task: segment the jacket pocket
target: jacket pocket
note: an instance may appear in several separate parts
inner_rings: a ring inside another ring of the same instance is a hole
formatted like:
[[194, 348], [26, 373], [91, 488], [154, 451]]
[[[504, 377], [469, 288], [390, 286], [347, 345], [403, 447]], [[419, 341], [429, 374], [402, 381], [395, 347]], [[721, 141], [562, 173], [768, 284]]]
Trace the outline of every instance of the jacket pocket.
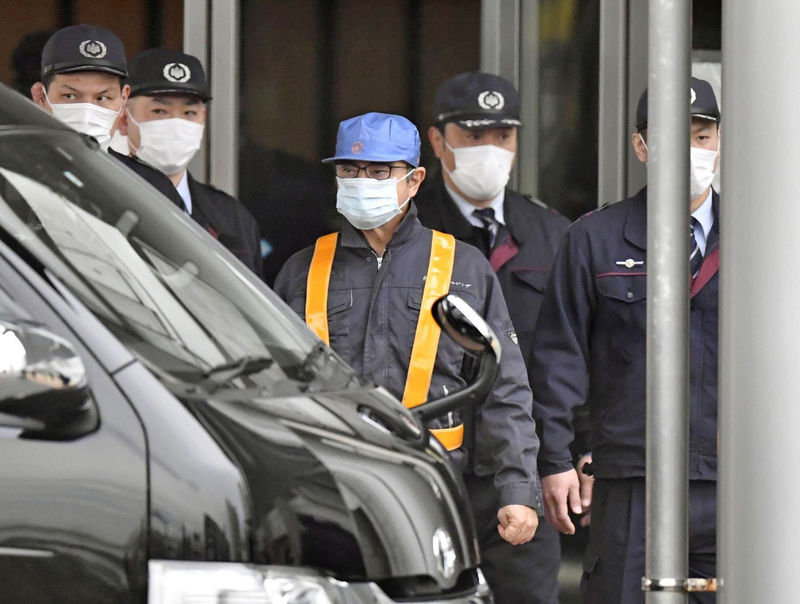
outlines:
[[353, 296], [352, 289], [346, 289], [342, 290], [333, 290], [329, 292], [328, 301], [328, 326], [330, 341], [330, 347], [334, 349], [343, 358], [348, 359], [349, 349], [348, 335], [349, 335], [351, 322], [349, 312], [353, 305]]
[[597, 277], [597, 283], [598, 291], [602, 296], [623, 302], [628, 304], [632, 304], [646, 299], [646, 274], [641, 273], [626, 275], [601, 275]]
[[618, 360], [628, 364], [644, 345], [646, 329], [646, 274], [621, 275], [617, 274], [597, 277], [598, 307], [594, 329], [594, 341], [602, 347], [605, 344], [611, 347], [609, 361]]

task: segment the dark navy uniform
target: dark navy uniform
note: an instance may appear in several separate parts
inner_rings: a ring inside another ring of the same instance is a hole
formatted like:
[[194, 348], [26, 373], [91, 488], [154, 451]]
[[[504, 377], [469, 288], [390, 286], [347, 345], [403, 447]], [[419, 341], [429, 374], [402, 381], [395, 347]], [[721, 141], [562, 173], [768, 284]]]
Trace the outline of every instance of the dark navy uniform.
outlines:
[[[569, 446], [573, 438], [572, 415], [576, 408], [588, 402], [595, 482], [589, 544], [585, 561], [584, 584], [589, 602], [644, 602], [640, 579], [644, 576], [644, 526], [646, 326], [647, 224], [646, 188], [635, 196], [584, 216], [570, 227], [558, 252], [536, 326], [531, 366], [532, 386], [535, 394], [534, 413], [540, 433], [539, 469], [542, 477], [574, 468]], [[715, 483], [717, 475], [717, 389], [718, 277], [716, 273], [691, 298], [690, 365], [690, 425], [689, 466], [691, 508], [690, 519], [690, 576], [713, 576], [715, 563]], [[707, 238], [706, 262], [719, 244], [719, 196], [713, 191], [714, 225]]]
[[[343, 227], [337, 246], [330, 278], [328, 305], [328, 321], [331, 347], [351, 365], [358, 374], [383, 386], [398, 398], [402, 397], [416, 328], [431, 245], [431, 231], [420, 224], [415, 205], [411, 206], [388, 244], [379, 269], [376, 257], [362, 233], [348, 223]], [[485, 495], [493, 504], [495, 517], [492, 529], [497, 532], [497, 510], [506, 505], [519, 504], [541, 510], [541, 494], [535, 463], [538, 444], [531, 412], [531, 393], [526, 379], [523, 359], [513, 337], [513, 329], [498, 281], [486, 259], [473, 247], [457, 241], [450, 291], [463, 298], [484, 317], [501, 340], [503, 351], [498, 377], [487, 400], [476, 408], [454, 414], [453, 423], [465, 423], [464, 444], [450, 453], [451, 459], [465, 472], [467, 481], [485, 479]], [[464, 351], [446, 336], [441, 336], [429, 393], [432, 399], [463, 388], [467, 382]], [[309, 247], [293, 255], [279, 273], [273, 290], [304, 318], [308, 272], [314, 249]], [[436, 421], [432, 427], [447, 426]]]
[[[520, 117], [521, 98], [512, 83], [494, 74], [471, 72], [454, 75], [441, 85], [434, 98], [435, 129], [429, 131], [430, 142], [441, 161], [441, 169], [449, 173], [449, 192], [441, 171], [417, 196], [421, 221], [427, 227], [450, 233], [460, 240], [475, 246], [487, 257], [499, 280], [524, 358], [528, 359], [537, 315], [558, 243], [569, 223], [556, 212], [506, 188], [516, 147], [510, 138], [513, 130], [522, 125]], [[559, 535], [553, 527], [542, 521], [531, 542], [514, 546], [500, 538], [496, 530], [496, 509], [486, 494], [486, 485], [479, 480], [468, 480], [467, 484], [478, 527], [483, 569], [498, 604], [558, 604]], [[453, 165], [449, 165], [445, 158], [447, 147], [453, 152]], [[473, 207], [469, 199], [487, 202], [483, 208]], [[493, 213], [502, 208], [502, 224]], [[470, 221], [463, 211], [472, 212], [476, 220]], [[464, 197], [457, 201], [450, 192]], [[447, 140], [448, 128], [452, 140]]]
[[[263, 273], [260, 238], [255, 220], [247, 209], [233, 197], [211, 186], [197, 182], [187, 171], [187, 180], [191, 202], [191, 216], [262, 279]], [[159, 49], [149, 49], [138, 54], [130, 61], [128, 81], [131, 87], [131, 97], [144, 96], [158, 97], [175, 95], [193, 97], [204, 103], [211, 99], [204, 69], [197, 58], [182, 52]], [[170, 179], [160, 171], [136, 158], [126, 158], [112, 151], [112, 154], [144, 178], [178, 206], [185, 209], [184, 201]]]
[[161, 172], [135, 157], [121, 154], [109, 147], [108, 153], [142, 178], [181, 209], [185, 209], [184, 201], [170, 179]]
[[191, 216], [207, 230], [257, 275], [263, 279], [260, 238], [255, 220], [248, 210], [233, 197], [214, 187], [197, 181], [188, 173], [188, 181], [192, 202]]
[[440, 173], [434, 180], [417, 195], [416, 200], [420, 220], [424, 226], [452, 234], [458, 239], [477, 247], [491, 262], [501, 284], [512, 321], [515, 327], [523, 357], [528, 359], [537, 316], [552, 264], [561, 238], [569, 225], [569, 221], [555, 211], [516, 192], [505, 189], [503, 209], [506, 223], [498, 236], [492, 249], [488, 249], [487, 242], [482, 229], [470, 224], [449, 197]]
[[[570, 223], [556, 212], [534, 202], [520, 194], [507, 189], [504, 195], [503, 210], [506, 225], [496, 238], [493, 254], [482, 229], [471, 224], [452, 201], [440, 173], [417, 197], [420, 221], [427, 227], [449, 233], [481, 250], [491, 260], [502, 289], [524, 358], [530, 354], [536, 319], [559, 241]], [[525, 602], [554, 604], [558, 602], [558, 574], [560, 558], [559, 533], [549, 523], [541, 522], [532, 541], [522, 545], [512, 546], [500, 538], [496, 529], [496, 509], [485, 495], [486, 488], [478, 480], [467, 481], [478, 526], [482, 557], [482, 567], [499, 602]]]
[[[198, 182], [188, 174], [188, 181], [192, 202], [192, 218], [235, 255], [258, 276], [262, 278], [262, 260], [260, 250], [260, 239], [255, 221], [251, 214], [234, 198], [215, 188]], [[184, 201], [170, 179], [164, 174], [135, 157], [125, 156], [109, 148], [110, 154], [147, 181], [162, 194], [179, 207], [185, 210]]]

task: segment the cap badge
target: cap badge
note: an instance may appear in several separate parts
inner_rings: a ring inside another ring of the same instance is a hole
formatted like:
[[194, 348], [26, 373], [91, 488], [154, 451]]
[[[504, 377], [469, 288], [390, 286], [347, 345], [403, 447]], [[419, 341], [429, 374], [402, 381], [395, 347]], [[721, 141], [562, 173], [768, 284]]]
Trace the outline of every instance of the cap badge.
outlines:
[[362, 153], [364, 148], [362, 143], [359, 141], [357, 141], [352, 144], [351, 148], [351, 152], [356, 155], [358, 155]]
[[488, 91], [481, 92], [478, 97], [478, 105], [485, 110], [501, 110], [504, 106], [505, 101], [503, 95], [497, 91], [486, 90]]
[[696, 93], [693, 88], [690, 88], [690, 104], [692, 104], [695, 102], [696, 98]]
[[175, 82], [187, 82], [191, 76], [191, 71], [184, 63], [167, 63], [163, 70], [163, 75], [168, 81]]
[[105, 57], [107, 53], [107, 49], [105, 44], [98, 40], [85, 40], [79, 44], [79, 52], [85, 57], [93, 59], [100, 59]]

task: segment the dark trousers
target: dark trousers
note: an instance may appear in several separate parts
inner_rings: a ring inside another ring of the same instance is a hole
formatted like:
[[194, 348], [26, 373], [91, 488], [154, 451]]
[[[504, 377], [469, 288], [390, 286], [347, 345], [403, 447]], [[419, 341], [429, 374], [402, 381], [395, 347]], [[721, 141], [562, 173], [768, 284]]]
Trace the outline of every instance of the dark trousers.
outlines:
[[[584, 604], [644, 604], [645, 594], [641, 588], [641, 580], [645, 573], [645, 478], [631, 478], [627, 479], [597, 479], [594, 484], [589, 543], [585, 556], [581, 589]], [[689, 577], [714, 577], [716, 568], [716, 483], [711, 481], [690, 481], [689, 519]], [[689, 602], [707, 604], [715, 602], [715, 594], [690, 594]]]
[[498, 507], [492, 477], [464, 476], [475, 518], [481, 557], [481, 568], [493, 592], [496, 604], [558, 604], [558, 575], [560, 556], [560, 544], [558, 532], [541, 518], [534, 538], [526, 544], [514, 546], [503, 540], [497, 530], [498, 521], [497, 517]]

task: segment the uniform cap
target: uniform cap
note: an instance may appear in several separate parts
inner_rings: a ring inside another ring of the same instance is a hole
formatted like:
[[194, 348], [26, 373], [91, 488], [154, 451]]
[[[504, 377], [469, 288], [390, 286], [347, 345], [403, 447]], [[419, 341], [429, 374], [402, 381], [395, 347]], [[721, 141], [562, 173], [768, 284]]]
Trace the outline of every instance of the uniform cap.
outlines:
[[[692, 116], [713, 121], [718, 123], [721, 118], [715, 94], [712, 87], [709, 82], [691, 76], [690, 85], [690, 112]], [[636, 115], [636, 129], [641, 131], [647, 128], [648, 114], [648, 92], [646, 88], [640, 98], [638, 103]]]
[[204, 70], [198, 59], [191, 55], [181, 52], [162, 49], [149, 49], [138, 54], [130, 60], [128, 82], [131, 88], [131, 97], [142, 95], [150, 96], [167, 93], [176, 93], [196, 96], [206, 101], [211, 99]]
[[125, 50], [123, 43], [114, 33], [105, 28], [82, 24], [65, 27], [55, 32], [47, 41], [42, 51], [41, 64], [41, 78], [56, 74], [83, 71], [101, 71], [125, 77], [127, 73]]
[[507, 80], [494, 74], [479, 72], [469, 72], [456, 75], [445, 82], [437, 91], [434, 102], [435, 123], [442, 125], [452, 121], [464, 129], [476, 129], [498, 127], [517, 127], [522, 125], [520, 118], [520, 95], [512, 84]]
[[418, 131], [414, 124], [404, 117], [397, 115], [371, 112], [342, 121], [338, 129], [335, 156], [321, 160], [324, 163], [343, 160], [378, 162], [405, 161], [417, 168], [420, 164], [420, 139]]

